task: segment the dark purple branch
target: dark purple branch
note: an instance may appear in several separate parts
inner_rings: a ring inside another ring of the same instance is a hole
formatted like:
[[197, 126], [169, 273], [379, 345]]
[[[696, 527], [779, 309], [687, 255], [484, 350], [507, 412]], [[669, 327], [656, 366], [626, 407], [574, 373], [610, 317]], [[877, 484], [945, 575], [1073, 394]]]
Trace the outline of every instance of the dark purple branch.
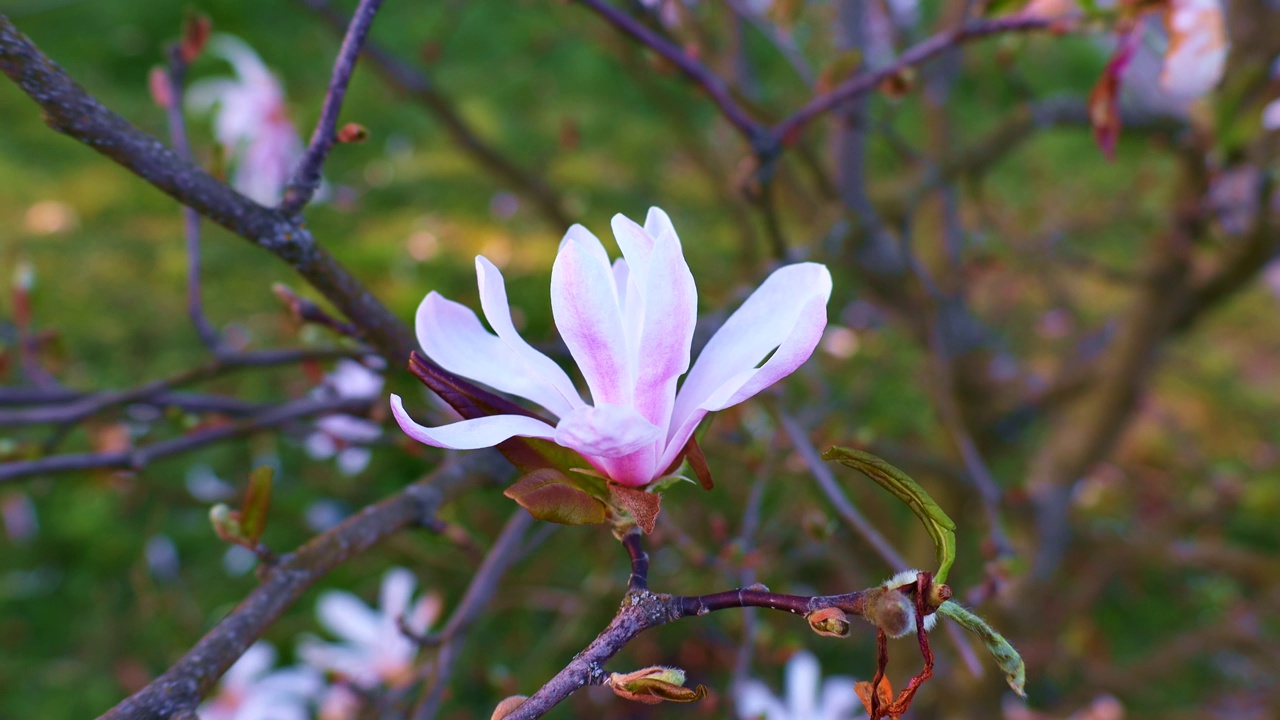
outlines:
[[[157, 409], [172, 407], [195, 413], [219, 413], [235, 417], [262, 411], [266, 404], [247, 401], [236, 398], [210, 394], [179, 392], [162, 392], [130, 403]], [[0, 407], [24, 405], [39, 408], [43, 406], [63, 404], [84, 400], [95, 402], [116, 393], [106, 392], [98, 393], [78, 391], [66, 388], [44, 391], [33, 388], [0, 388]], [[0, 412], [0, 418], [11, 417], [6, 413]]]
[[522, 508], [518, 508], [510, 518], [471, 580], [466, 591], [440, 635], [441, 643], [435, 661], [432, 665], [429, 687], [412, 714], [413, 720], [428, 720], [435, 717], [448, 686], [453, 666], [460, 655], [468, 629], [480, 616], [497, 590], [503, 574], [521, 556], [526, 535], [535, 520]]
[[603, 666], [628, 643], [645, 631], [683, 618], [700, 616], [715, 611], [737, 608], [756, 607], [780, 610], [799, 615], [830, 607], [838, 607], [848, 615], [861, 616], [863, 611], [862, 591], [837, 595], [807, 597], [772, 593], [761, 589], [747, 588], [701, 596], [687, 597], [658, 594], [645, 590], [628, 592], [619, 611], [606, 629], [598, 636], [562, 670], [508, 716], [506, 720], [529, 720], [540, 717], [575, 691], [586, 685], [601, 685], [608, 675]]
[[602, 17], [621, 32], [632, 37], [670, 62], [702, 89], [717, 106], [726, 119], [752, 146], [758, 155], [771, 154], [769, 145], [763, 144], [768, 138], [768, 129], [754, 118], [735, 100], [726, 84], [707, 67], [690, 56], [677, 46], [621, 10], [601, 0], [576, 0]]
[[[565, 210], [558, 193], [541, 177], [515, 164], [502, 155], [500, 151], [481, 138], [448, 98], [429, 77], [371, 40], [364, 43], [363, 54], [389, 85], [423, 104], [443, 126], [454, 142], [484, 168], [522, 195], [533, 201], [548, 222], [558, 229], [567, 228], [573, 220]], [[326, 0], [296, 0], [320, 17], [337, 32], [342, 33], [349, 23], [347, 17], [333, 8]]]
[[962, 43], [990, 35], [1008, 32], [1041, 30], [1050, 27], [1051, 21], [1041, 18], [1015, 15], [996, 19], [970, 22], [948, 31], [941, 32], [904, 51], [894, 62], [882, 68], [857, 74], [830, 92], [817, 97], [772, 128], [771, 133], [773, 141], [784, 146], [792, 144], [807, 125], [816, 118], [838, 107], [850, 99], [874, 90], [880, 83], [907, 68], [924, 62]]
[[115, 161], [170, 196], [236, 234], [269, 251], [290, 265], [361, 329], [362, 335], [391, 365], [399, 365], [416, 346], [411, 331], [315, 242], [310, 232], [294, 218], [251, 201], [177, 155], [158, 140], [142, 132], [84, 91], [12, 25], [8, 18], [0, 14], [0, 69], [44, 110], [44, 117], [51, 128], [78, 140]]
[[[248, 352], [222, 356], [208, 363], [167, 378], [151, 382], [129, 390], [83, 394], [71, 391], [57, 395], [69, 403], [62, 405], [0, 411], [0, 427], [30, 424], [52, 423], [65, 424], [79, 421], [110, 408], [132, 403], [156, 401], [163, 393], [176, 387], [214, 378], [239, 370], [276, 366], [308, 361], [337, 358], [358, 357], [361, 353], [349, 350], [324, 348], [326, 349], [273, 350]], [[0, 393], [0, 405], [6, 405], [4, 395]], [[23, 395], [19, 394], [14, 404], [21, 401]]]
[[191, 712], [222, 675], [269, 626], [309, 588], [331, 570], [371, 548], [394, 533], [432, 517], [439, 506], [472, 481], [504, 472], [495, 453], [476, 453], [441, 468], [392, 497], [367, 508], [289, 554], [267, 570], [261, 584], [177, 662], [154, 681], [103, 715], [100, 720], [165, 720]]
[[279, 210], [289, 215], [295, 215], [310, 201], [320, 184], [322, 165], [336, 141], [337, 122], [349, 83], [366, 37], [383, 0], [361, 0], [349, 24], [336, 60], [320, 116], [308, 146], [285, 191]]
[[339, 398], [321, 400], [309, 398], [276, 406], [250, 417], [141, 447], [111, 452], [56, 455], [34, 460], [12, 462], [0, 465], [0, 484], [32, 476], [106, 469], [140, 471], [153, 461], [288, 423], [303, 418], [334, 413], [362, 414], [368, 411], [371, 401], [364, 399]]
[[292, 289], [281, 283], [276, 283], [272, 289], [275, 294], [287, 307], [296, 320], [301, 323], [312, 323], [326, 327], [342, 335], [358, 339], [360, 335], [359, 329], [354, 325], [335, 318], [321, 308], [315, 303], [296, 294]]
[[[201, 296], [200, 270], [201, 260], [200, 237], [200, 215], [193, 209], [184, 205], [182, 209], [188, 260], [188, 285], [187, 304], [188, 314], [202, 343], [212, 352], [217, 353], [220, 346], [219, 335], [204, 313]], [[183, 56], [181, 44], [174, 44], [168, 48], [168, 66], [165, 74], [169, 87], [169, 95], [166, 112], [173, 150], [184, 160], [191, 161], [191, 154], [186, 132], [183, 108], [184, 80], [187, 64]]]
[[622, 543], [627, 552], [631, 562], [631, 571], [628, 582], [628, 591], [647, 591], [650, 557], [643, 547], [643, 537], [638, 529], [628, 532], [622, 539]]

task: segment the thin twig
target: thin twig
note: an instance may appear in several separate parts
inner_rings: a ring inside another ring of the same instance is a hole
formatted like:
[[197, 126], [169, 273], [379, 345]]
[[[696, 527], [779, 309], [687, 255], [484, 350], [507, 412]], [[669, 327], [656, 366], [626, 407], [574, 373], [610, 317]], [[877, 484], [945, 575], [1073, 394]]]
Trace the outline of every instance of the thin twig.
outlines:
[[336, 142], [337, 120], [364, 41], [383, 0], [361, 0], [349, 24], [337, 56], [319, 119], [308, 146], [285, 191], [279, 210], [289, 215], [297, 214], [313, 197], [321, 182], [321, 169], [328, 154]]
[[[200, 274], [201, 256], [200, 215], [193, 209], [185, 205], [182, 208], [188, 264], [188, 281], [187, 308], [190, 319], [202, 343], [212, 352], [218, 354], [220, 347], [219, 335], [203, 311]], [[183, 108], [184, 84], [187, 63], [183, 56], [181, 45], [175, 43], [168, 48], [167, 54], [168, 64], [165, 74], [169, 87], [169, 95], [166, 110], [171, 142], [174, 152], [186, 161], [192, 158], [186, 132]]]
[[578, 4], [583, 5], [602, 17], [621, 32], [632, 37], [671, 63], [696, 84], [717, 106], [727, 121], [761, 154], [765, 151], [759, 144], [768, 137], [767, 128], [755, 119], [735, 100], [726, 84], [708, 68], [677, 46], [621, 10], [601, 0], [575, 0]]
[[1008, 17], [970, 22], [951, 30], [939, 33], [906, 50], [893, 62], [881, 68], [861, 73], [846, 81], [828, 93], [820, 95], [776, 125], [770, 130], [773, 141], [785, 146], [793, 144], [807, 125], [818, 117], [838, 107], [850, 99], [874, 90], [885, 80], [909, 67], [917, 65], [961, 43], [991, 35], [1009, 32], [1043, 30], [1052, 24], [1044, 18], [1014, 15]]
[[[572, 218], [565, 208], [559, 193], [541, 176], [514, 163], [481, 136], [428, 75], [404, 61], [372, 40], [366, 40], [362, 53], [389, 85], [424, 105], [440, 123], [456, 145], [475, 160], [479, 165], [510, 186], [514, 192], [529, 198], [553, 227], [563, 229], [572, 224]], [[337, 10], [326, 0], [295, 0], [313, 12], [339, 34], [350, 24], [347, 16]]]
[[643, 547], [643, 537], [639, 529], [634, 529], [622, 537], [622, 543], [627, 552], [631, 562], [631, 571], [628, 582], [628, 591], [643, 591], [648, 589], [648, 580], [650, 557]]
[[[69, 402], [60, 405], [0, 411], [0, 427], [22, 425], [52, 423], [65, 425], [75, 423], [111, 408], [133, 403], [153, 401], [174, 388], [219, 377], [232, 372], [319, 360], [358, 357], [363, 354], [358, 351], [335, 348], [254, 351], [223, 355], [200, 366], [128, 390], [64, 395]], [[6, 403], [0, 394], [0, 406]]]
[[308, 398], [278, 405], [250, 417], [141, 447], [109, 452], [55, 455], [34, 460], [10, 462], [0, 465], [0, 484], [28, 477], [73, 472], [109, 469], [140, 471], [156, 460], [246, 435], [308, 417], [337, 413], [360, 414], [368, 411], [371, 402], [367, 399], [338, 398], [320, 399]]
[[444, 466], [395, 495], [365, 509], [286, 556], [266, 571], [262, 581], [237, 607], [192, 647], [181, 659], [156, 679], [103, 715], [99, 720], [164, 720], [195, 708], [201, 698], [211, 691], [221, 676], [307, 589], [333, 569], [368, 550], [392, 534], [432, 516], [438, 507], [469, 483], [504, 472], [494, 452], [475, 453]]
[[524, 539], [535, 520], [522, 508], [517, 508], [472, 578], [465, 593], [440, 634], [441, 642], [435, 661], [431, 667], [431, 674], [426, 691], [412, 714], [413, 720], [429, 720], [435, 717], [448, 686], [453, 667], [461, 652], [468, 628], [479, 618], [498, 589], [501, 577], [522, 553]]

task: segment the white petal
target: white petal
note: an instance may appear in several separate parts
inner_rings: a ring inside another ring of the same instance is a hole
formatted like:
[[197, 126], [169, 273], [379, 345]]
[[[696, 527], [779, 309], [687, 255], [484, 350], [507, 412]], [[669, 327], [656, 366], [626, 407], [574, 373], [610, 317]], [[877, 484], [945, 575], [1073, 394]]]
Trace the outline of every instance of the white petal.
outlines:
[[349, 646], [322, 642], [313, 637], [303, 637], [298, 646], [298, 656], [309, 665], [321, 670], [338, 673], [360, 687], [370, 688], [377, 685], [378, 678], [373, 666], [371, 657], [358, 646]]
[[324, 432], [314, 432], [307, 437], [304, 447], [309, 457], [313, 459], [327, 459], [333, 456], [337, 451], [337, 447], [333, 438], [328, 434]]
[[[801, 263], [783, 267], [774, 272], [725, 323], [709, 341], [687, 376], [677, 396], [665, 453], [659, 464], [664, 467], [674, 459], [707, 411], [719, 410], [745, 400], [792, 372], [810, 356], [820, 339], [826, 324], [826, 306], [832, 286], [830, 273], [825, 266], [813, 263]], [[772, 355], [760, 368], [755, 367], [772, 351]]]
[[769, 720], [791, 720], [790, 716], [780, 700], [761, 682], [754, 680], [747, 680], [739, 685], [735, 694], [735, 699], [739, 716], [745, 720], [755, 720], [760, 717]]
[[612, 219], [611, 224], [615, 238], [631, 270], [639, 274], [646, 274], [649, 260], [654, 244], [654, 239], [638, 224], [621, 214], [616, 214]]
[[583, 454], [607, 458], [621, 457], [661, 441], [664, 435], [663, 429], [648, 421], [634, 409], [626, 406], [602, 404], [594, 407], [585, 407], [574, 411], [560, 420], [555, 430], [555, 441], [562, 446], [573, 449]]
[[785, 677], [787, 705], [793, 718], [807, 718], [816, 717], [816, 709], [821, 671], [817, 658], [811, 653], [800, 650], [787, 662]]
[[348, 477], [358, 475], [368, 466], [373, 453], [366, 447], [349, 447], [338, 453], [337, 464], [340, 471]]
[[384, 575], [380, 590], [379, 607], [384, 617], [390, 618], [393, 622], [405, 614], [408, 609], [417, 580], [413, 573], [403, 568], [391, 568]]
[[863, 706], [855, 691], [855, 679], [847, 676], [832, 676], [823, 682], [819, 712], [821, 717], [832, 718], [853, 718]]
[[512, 320], [503, 276], [497, 267], [484, 256], [476, 256], [476, 268], [480, 299], [485, 316], [492, 328], [509, 349], [523, 361], [527, 372], [533, 374], [555, 390], [564, 401], [556, 406], [540, 403], [559, 417], [573, 409], [584, 405], [580, 396], [566, 372], [551, 359], [528, 344], [518, 333]]
[[607, 265], [609, 264], [608, 254], [601, 242], [593, 233], [580, 224], [574, 224], [568, 230], [559, 245], [558, 252], [562, 251], [569, 242], [577, 242], [599, 261]]
[[634, 374], [613, 281], [613, 268], [581, 243], [567, 237], [553, 265], [551, 285], [552, 308], [557, 327], [589, 386], [593, 404], [631, 405]]
[[518, 436], [554, 439], [555, 429], [541, 420], [527, 416], [511, 415], [495, 415], [466, 420], [435, 428], [429, 428], [418, 424], [409, 417], [399, 396], [391, 395], [391, 404], [393, 415], [402, 430], [412, 438], [430, 446], [453, 449], [475, 449], [494, 446], [512, 437]]
[[252, 685], [274, 665], [276, 658], [276, 648], [266, 641], [257, 641], [247, 649], [243, 655], [230, 667], [224, 675], [222, 682], [226, 688], [244, 688]]
[[344, 640], [360, 644], [370, 644], [376, 642], [378, 634], [379, 615], [356, 596], [350, 592], [331, 590], [321, 594], [317, 603], [317, 615], [320, 622], [333, 633]]
[[674, 227], [668, 215], [660, 208], [654, 206], [649, 209], [644, 226], [645, 231], [657, 241], [662, 241], [665, 234], [669, 233], [674, 238], [678, 237], [675, 232]]
[[498, 390], [530, 400], [559, 415], [571, 408], [562, 392], [529, 367], [525, 357], [513, 350], [506, 342], [485, 330], [475, 313], [465, 306], [447, 299], [433, 291], [420, 304], [416, 317], [416, 334], [425, 353], [447, 371], [479, 382]]

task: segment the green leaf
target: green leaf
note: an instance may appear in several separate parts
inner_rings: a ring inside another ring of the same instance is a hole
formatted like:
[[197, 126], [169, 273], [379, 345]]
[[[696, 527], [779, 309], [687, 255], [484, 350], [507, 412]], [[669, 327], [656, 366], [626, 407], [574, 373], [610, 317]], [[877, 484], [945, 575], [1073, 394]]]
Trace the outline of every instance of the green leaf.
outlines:
[[1006, 674], [1006, 679], [1010, 687], [1019, 695], [1025, 698], [1025, 665], [1019, 654], [1005, 638], [992, 628], [980, 617], [952, 601], [948, 600], [939, 606], [938, 612], [979, 636], [982, 640], [1002, 671]]
[[955, 558], [955, 524], [921, 487], [905, 473], [877, 456], [856, 449], [833, 446], [822, 455], [823, 460], [835, 460], [866, 475], [907, 504], [922, 522], [934, 541], [937, 561], [940, 566], [934, 576], [934, 582], [944, 583]]
[[598, 524], [604, 522], [606, 515], [604, 504], [576, 486], [575, 480], [560, 471], [550, 468], [544, 468], [527, 474], [505, 490], [504, 494], [522, 506], [536, 519], [567, 525]]
[[273, 475], [273, 469], [268, 466], [261, 466], [251, 472], [248, 486], [240, 513], [240, 523], [242, 535], [251, 547], [256, 545], [266, 526], [270, 504]]

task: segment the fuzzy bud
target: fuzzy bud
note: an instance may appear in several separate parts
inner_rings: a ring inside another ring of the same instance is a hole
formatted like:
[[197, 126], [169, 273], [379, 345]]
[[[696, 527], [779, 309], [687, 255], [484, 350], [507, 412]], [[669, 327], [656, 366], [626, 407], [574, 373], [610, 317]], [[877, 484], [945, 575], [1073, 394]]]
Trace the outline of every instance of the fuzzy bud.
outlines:
[[841, 609], [834, 607], [827, 607], [809, 614], [805, 617], [812, 630], [822, 636], [843, 638], [848, 636], [850, 632], [850, 624], [847, 616]]

